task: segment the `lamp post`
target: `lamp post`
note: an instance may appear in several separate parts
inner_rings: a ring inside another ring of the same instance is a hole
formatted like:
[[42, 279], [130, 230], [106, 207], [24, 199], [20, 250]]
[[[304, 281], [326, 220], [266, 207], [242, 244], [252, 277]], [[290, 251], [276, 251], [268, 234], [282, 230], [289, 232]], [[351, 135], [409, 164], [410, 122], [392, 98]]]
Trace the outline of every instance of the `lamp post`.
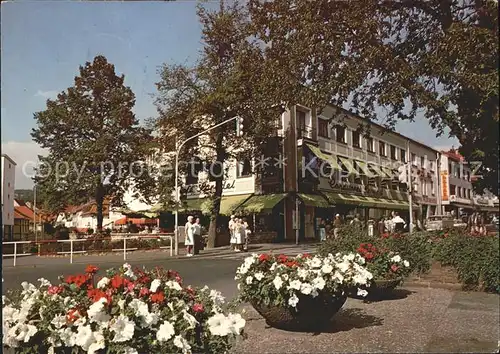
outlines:
[[408, 170], [407, 175], [408, 181], [407, 185], [409, 188], [409, 233], [411, 236], [413, 229], [413, 208], [412, 204], [413, 200], [412, 196], [413, 192], [413, 178], [412, 169], [413, 171], [410, 161], [409, 163], [410, 157], [410, 142], [408, 139], [407, 144], [407, 152], [408, 160], [407, 164]]
[[34, 218], [33, 222], [34, 222], [35, 242], [37, 242], [37, 231], [36, 214], [36, 192], [37, 186], [35, 182], [34, 187], [34, 205], [33, 210]]
[[178, 243], [179, 239], [178, 220], [178, 210], [180, 202], [180, 192], [178, 186], [178, 175], [179, 155], [181, 148], [189, 141], [208, 132], [225, 124], [234, 120], [237, 120], [237, 135], [241, 136], [243, 131], [242, 118], [238, 116], [234, 116], [201, 132], [190, 137], [185, 140], [178, 145], [176, 143], [175, 166], [175, 199], [176, 203], [175, 216], [175, 232], [174, 236], [175, 242], [175, 255], [178, 255]]

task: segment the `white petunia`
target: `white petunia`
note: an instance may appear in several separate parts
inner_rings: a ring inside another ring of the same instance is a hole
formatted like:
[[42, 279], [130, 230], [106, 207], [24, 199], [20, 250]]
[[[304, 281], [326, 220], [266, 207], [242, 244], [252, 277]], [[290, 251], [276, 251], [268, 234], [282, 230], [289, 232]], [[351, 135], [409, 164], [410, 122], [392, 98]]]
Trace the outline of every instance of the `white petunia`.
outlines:
[[301, 286], [300, 290], [302, 294], [306, 295], [310, 295], [312, 293], [313, 289], [312, 285], [308, 283], [302, 283]]
[[124, 310], [126, 301], [123, 299], [122, 299], [118, 301], [118, 305], [121, 310]]
[[357, 294], [359, 296], [365, 297], [369, 294], [368, 293], [366, 290], [362, 289], [358, 289]]
[[100, 300], [90, 305], [87, 314], [91, 323], [93, 322], [98, 323], [102, 326], [107, 328], [107, 324], [111, 318], [105, 311], [105, 303], [108, 301], [104, 298], [101, 298]]
[[399, 255], [395, 255], [395, 256], [391, 258], [391, 262], [392, 261], [397, 263], [401, 261], [401, 257]]
[[220, 313], [218, 313], [208, 319], [207, 323], [211, 334], [217, 336], [226, 336], [230, 334], [231, 332], [231, 326], [229, 321], [225, 315]]
[[289, 305], [295, 308], [297, 305], [299, 301], [299, 298], [294, 294], [289, 298], [288, 303]]
[[283, 284], [283, 281], [280, 276], [276, 276], [273, 281], [273, 284], [278, 291], [282, 286]]
[[20, 323], [17, 328], [18, 333], [16, 337], [16, 341], [28, 343], [30, 340], [30, 338], [34, 336], [38, 331], [37, 327], [35, 325]]
[[350, 254], [346, 256], [346, 259], [349, 261], [354, 261], [355, 257], [355, 254], [351, 253]]
[[288, 287], [289, 289], [300, 290], [301, 286], [302, 283], [298, 280], [294, 280], [290, 282]]
[[40, 287], [49, 287], [51, 286], [51, 282], [44, 278], [39, 278], [38, 280], [41, 284], [40, 283]]
[[87, 354], [93, 354], [97, 353], [101, 350], [106, 348], [105, 340], [103, 335], [99, 332], [93, 332], [94, 342], [90, 344]]
[[195, 328], [198, 323], [198, 322], [195, 317], [190, 314], [185, 310], [183, 312], [183, 317], [185, 321], [189, 324], [189, 327], [187, 328], [191, 329]]
[[260, 281], [265, 277], [264, 273], [260, 272], [257, 273], [253, 276], [259, 281]]
[[115, 333], [113, 340], [116, 342], [124, 342], [130, 340], [134, 335], [135, 327], [135, 323], [128, 318], [128, 317], [124, 315], [120, 315], [111, 322], [109, 327], [110, 331]]
[[406, 260], [404, 260], [403, 263], [405, 267], [409, 267], [410, 265], [410, 263]]
[[321, 269], [324, 274], [328, 274], [332, 272], [333, 270], [333, 269], [332, 265], [328, 264], [324, 264]]
[[252, 276], [248, 276], [245, 281], [247, 285], [248, 283], [248, 285], [252, 284], [253, 278]]
[[175, 331], [174, 327], [170, 322], [166, 321], [162, 324], [161, 324], [156, 334], [156, 337], [158, 341], [162, 342], [167, 341], [175, 335]]
[[173, 339], [175, 340], [173, 342], [175, 346], [181, 349], [183, 354], [186, 354], [191, 353], [191, 347], [187, 341], [186, 339], [179, 335], [178, 335]]
[[239, 335], [245, 326], [246, 325], [246, 321], [242, 317], [240, 314], [234, 314], [230, 313], [227, 318], [228, 321], [231, 329], [234, 334]]
[[336, 266], [341, 272], [345, 272], [348, 271], [350, 267], [350, 263], [345, 261], [342, 262], [338, 263], [337, 262]]
[[343, 283], [344, 279], [344, 277], [340, 272], [336, 271], [333, 276], [333, 280], [339, 283]]
[[75, 342], [76, 345], [81, 347], [84, 351], [88, 351], [90, 346], [94, 341], [94, 335], [90, 325], [82, 325], [78, 327]]
[[148, 315], [149, 313], [148, 305], [144, 302], [138, 299], [133, 299], [128, 305], [129, 308], [133, 309], [136, 316], [139, 317], [143, 317]]
[[155, 292], [157, 291], [161, 284], [161, 280], [157, 279], [154, 279], [151, 284], [150, 289], [150, 291], [154, 293]]
[[62, 328], [65, 324], [66, 326], [66, 317], [63, 315], [57, 315], [52, 319], [51, 324], [54, 325], [55, 328], [58, 329]]
[[173, 290], [182, 291], [182, 287], [180, 285], [177, 281], [173, 281], [171, 280], [166, 282], [166, 286]]
[[317, 268], [321, 267], [322, 263], [321, 259], [316, 256], [309, 261], [309, 263], [313, 268]]
[[110, 280], [109, 278], [105, 277], [101, 278], [97, 284], [97, 288], [101, 288], [100, 289], [104, 288], [109, 284]]
[[297, 274], [300, 279], [305, 280], [308, 276], [309, 272], [308, 270], [303, 268], [300, 268], [297, 270]]
[[134, 348], [129, 347], [125, 347], [124, 349], [123, 347], [123, 354], [139, 354], [138, 351]]
[[321, 277], [316, 277], [312, 282], [312, 284], [314, 288], [319, 290], [323, 290], [326, 284], [325, 280]]
[[288, 274], [282, 274], [282, 278], [286, 281], [290, 280], [289, 279], [289, 278]]
[[132, 266], [130, 264], [126, 263], [123, 266], [123, 268], [127, 271], [125, 271], [124, 275], [130, 278], [135, 280], [136, 278], [136, 277], [132, 269]]

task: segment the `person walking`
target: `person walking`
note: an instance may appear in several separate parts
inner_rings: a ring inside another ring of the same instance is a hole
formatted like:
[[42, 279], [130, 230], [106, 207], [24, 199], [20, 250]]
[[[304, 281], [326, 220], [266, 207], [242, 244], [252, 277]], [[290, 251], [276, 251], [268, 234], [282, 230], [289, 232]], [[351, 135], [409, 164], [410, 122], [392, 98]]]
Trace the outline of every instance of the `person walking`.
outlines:
[[242, 251], [245, 235], [245, 227], [242, 219], [235, 219], [237, 220], [235, 224], [235, 250], [236, 252], [240, 252]]
[[396, 231], [404, 231], [406, 224], [405, 220], [401, 218], [397, 212], [394, 213], [394, 217], [392, 220], [393, 230]]
[[236, 222], [235, 215], [231, 215], [230, 220], [228, 224], [228, 228], [230, 233], [230, 243], [231, 249], [236, 250], [236, 243], [235, 230]]
[[334, 221], [334, 238], [337, 239], [340, 229], [342, 225], [342, 221], [339, 214], [336, 214]]
[[362, 224], [360, 219], [359, 218], [359, 214], [355, 214], [354, 218], [353, 219], [350, 223], [350, 225], [351, 225], [357, 228], [361, 228]]
[[379, 237], [380, 236], [386, 232], [385, 223], [385, 218], [383, 217], [381, 217], [378, 222], [377, 227]]
[[247, 252], [248, 250], [249, 239], [250, 237], [251, 232], [250, 227], [246, 219], [247, 218], [243, 218], [243, 225], [245, 229], [245, 238], [244, 242], [243, 251]]
[[185, 245], [187, 249], [187, 257], [192, 257], [193, 255], [194, 243], [194, 231], [193, 216], [188, 216], [184, 231], [185, 233]]
[[326, 227], [324, 219], [321, 219], [318, 227], [319, 231], [320, 241], [323, 242], [326, 240]]
[[200, 218], [196, 218], [194, 225], [193, 223], [194, 231], [194, 251], [193, 253], [197, 256], [202, 248], [202, 238], [201, 234], [202, 232], [202, 228]]

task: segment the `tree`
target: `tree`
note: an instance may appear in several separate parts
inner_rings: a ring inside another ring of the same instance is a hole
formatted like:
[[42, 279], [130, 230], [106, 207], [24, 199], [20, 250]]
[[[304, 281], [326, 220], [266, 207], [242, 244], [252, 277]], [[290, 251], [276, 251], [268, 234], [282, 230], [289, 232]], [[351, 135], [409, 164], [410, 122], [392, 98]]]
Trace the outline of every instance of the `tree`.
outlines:
[[69, 203], [79, 204], [94, 199], [97, 206], [97, 219], [98, 229], [102, 230], [103, 216], [103, 205], [106, 199], [116, 206], [121, 205], [124, 193], [131, 188], [145, 191], [146, 181], [150, 181], [145, 165], [151, 146], [150, 131], [140, 126], [132, 110], [135, 103], [135, 97], [130, 88], [124, 85], [125, 75], [118, 76], [113, 65], [103, 56], [99, 55], [94, 58], [93, 62], [87, 62], [79, 71], [79, 76], [75, 77], [73, 86], [60, 93], [55, 100], [47, 100], [47, 109], [34, 114], [38, 126], [32, 132], [33, 140], [49, 151], [47, 157], [41, 158], [41, 165], [37, 172], [35, 179], [41, 193], [44, 193], [47, 207], [52, 210], [59, 210]]
[[248, 4], [253, 26], [253, 35], [265, 43], [266, 71], [275, 74], [266, 76], [270, 94], [287, 103], [304, 102], [313, 106], [322, 107], [329, 102], [339, 105], [349, 105], [350, 109], [368, 119], [382, 118], [390, 128], [397, 120], [406, 119], [413, 120], [421, 111], [440, 136], [448, 126], [451, 135], [457, 137], [461, 145], [460, 151], [468, 161], [478, 161], [483, 164], [479, 172], [482, 177], [475, 186], [481, 193], [484, 188], [496, 189], [498, 185], [498, 127], [498, 3], [492, 0], [368, 0], [364, 1], [254, 0]]
[[[200, 58], [194, 66], [164, 64], [160, 71], [161, 78], [157, 85], [158, 90], [157, 103], [160, 116], [157, 123], [163, 151], [171, 152], [176, 150], [176, 144], [206, 129], [233, 117], [240, 116], [244, 121], [245, 137], [237, 137], [234, 123], [221, 126], [185, 145], [180, 154], [180, 161], [189, 161], [196, 156], [199, 163], [208, 162], [209, 166], [213, 166], [210, 183], [200, 183], [200, 187], [210, 198], [209, 211], [210, 215], [209, 238], [208, 246], [213, 247], [217, 244], [216, 233], [220, 210], [220, 205], [225, 174], [220, 168], [234, 158], [251, 157], [255, 147], [268, 136], [270, 131], [275, 127], [273, 117], [278, 117], [283, 108], [279, 105], [275, 105], [276, 101], [258, 86], [257, 82], [264, 72], [261, 71], [262, 49], [249, 38], [248, 16], [236, 2], [227, 7], [222, 1], [217, 11], [209, 11], [199, 5], [198, 14], [203, 29], [202, 34], [204, 45]], [[165, 179], [163, 185], [168, 184], [170, 188], [163, 188], [163, 199], [171, 199], [173, 179]], [[190, 168], [199, 170], [201, 166], [195, 167], [194, 163], [181, 165], [183, 174]], [[169, 155], [172, 164], [174, 155]]]

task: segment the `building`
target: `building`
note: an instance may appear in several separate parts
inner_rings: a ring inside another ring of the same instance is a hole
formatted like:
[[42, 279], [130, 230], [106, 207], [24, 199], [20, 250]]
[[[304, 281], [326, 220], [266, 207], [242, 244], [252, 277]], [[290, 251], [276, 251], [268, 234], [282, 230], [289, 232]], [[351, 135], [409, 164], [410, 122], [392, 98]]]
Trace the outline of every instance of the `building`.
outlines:
[[1, 178], [2, 182], [1, 186], [2, 204], [2, 240], [13, 240], [14, 213], [14, 204], [15, 182], [15, 173], [16, 163], [8, 156], [2, 153], [1, 158]]
[[493, 195], [491, 192], [486, 191], [481, 195], [474, 193], [472, 183], [476, 177], [473, 172], [473, 167], [466, 162], [463, 156], [458, 153], [458, 151], [452, 148], [448, 151], [442, 151], [440, 161], [441, 189], [443, 213], [458, 216], [471, 214], [473, 211], [494, 212], [498, 212], [498, 197]]
[[[412, 207], [414, 220], [420, 220], [439, 212], [439, 152], [423, 144], [334, 106], [327, 106], [321, 113], [298, 104], [280, 116], [275, 132], [268, 137], [267, 143], [260, 147], [263, 159], [238, 161], [228, 161], [224, 167], [227, 171], [221, 202], [221, 214], [227, 216], [235, 213], [247, 217], [253, 226], [254, 236], [261, 239], [290, 240], [316, 238], [320, 218], [331, 220], [338, 213], [348, 220], [356, 215], [366, 221], [390, 215], [394, 210], [409, 220], [410, 198], [407, 185], [401, 181], [404, 165], [411, 161], [413, 193]], [[184, 176], [183, 212], [206, 211], [208, 201], [200, 185], [213, 185], [206, 171], [202, 169], [192, 175]], [[222, 220], [223, 228], [227, 227]]]

